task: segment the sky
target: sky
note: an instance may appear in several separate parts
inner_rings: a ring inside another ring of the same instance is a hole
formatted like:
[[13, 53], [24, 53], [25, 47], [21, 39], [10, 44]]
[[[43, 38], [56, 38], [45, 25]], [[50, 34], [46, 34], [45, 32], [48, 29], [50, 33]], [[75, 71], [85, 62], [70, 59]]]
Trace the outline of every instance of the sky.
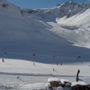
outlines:
[[[35, 9], [44, 8], [48, 8], [53, 7], [59, 3], [62, 3], [68, 0], [7, 0], [14, 4], [21, 7], [22, 8], [26, 8]], [[75, 0], [73, 1], [80, 2], [85, 1], [87, 0]]]

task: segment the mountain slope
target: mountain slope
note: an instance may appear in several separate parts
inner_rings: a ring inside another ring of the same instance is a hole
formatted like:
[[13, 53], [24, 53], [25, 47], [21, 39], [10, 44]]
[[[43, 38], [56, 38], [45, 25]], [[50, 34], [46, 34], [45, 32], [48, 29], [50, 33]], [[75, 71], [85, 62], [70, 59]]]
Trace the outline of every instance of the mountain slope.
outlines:
[[68, 1], [70, 0], [66, 1], [66, 2], [62, 4], [58, 4], [58, 5], [52, 8], [42, 9], [35, 9], [37, 10], [30, 9], [26, 9], [22, 12], [25, 14], [27, 13], [29, 15], [37, 19], [37, 18], [44, 21], [49, 22], [55, 22], [56, 20], [56, 18], [61, 18], [65, 16], [68, 18], [76, 14], [78, 14], [82, 13], [86, 10], [90, 8], [90, 2], [89, 1], [87, 2], [81, 3], [77, 3], [73, 1]]
[[[3, 5], [1, 1], [0, 3], [0, 41], [0, 57], [15, 58], [34, 60], [35, 61], [49, 63], [56, 63], [71, 62], [86, 61], [84, 60], [89, 61], [90, 55], [89, 56], [90, 50], [86, 48], [77, 47], [72, 45], [72, 43], [75, 44], [75, 40], [77, 40], [76, 35], [77, 34], [73, 35], [72, 33], [78, 31], [76, 30], [69, 30], [73, 28], [73, 27], [78, 28], [77, 26], [73, 25], [69, 27], [68, 28], [66, 23], [65, 26], [60, 25], [61, 21], [62, 23], [64, 19], [63, 20], [64, 15], [61, 20], [61, 16], [57, 21], [59, 23], [56, 23], [55, 18], [56, 17], [52, 18], [54, 16], [52, 16], [49, 22], [48, 23], [46, 19], [40, 19], [37, 14], [28, 14], [23, 10], [17, 7], [10, 4], [9, 3], [4, 6]], [[77, 58], [78, 56], [82, 56], [81, 57], [78, 61]], [[65, 20], [69, 19], [69, 17], [65, 19]], [[81, 36], [82, 38], [82, 33], [80, 33]], [[54, 19], [51, 23], [51, 19], [53, 20]], [[42, 9], [41, 11], [38, 13], [41, 13]], [[80, 15], [82, 14], [78, 14], [76, 15]], [[80, 30], [80, 26], [79, 24], [79, 28]], [[70, 43], [68, 42], [69, 40], [70, 42]], [[74, 15], [73, 17], [75, 17]], [[70, 18], [72, 18], [71, 16]], [[70, 35], [72, 34], [72, 36]], [[47, 13], [47, 10], [46, 11]], [[87, 23], [86, 24], [87, 26]]]
[[59, 25], [65, 29], [68, 29], [69, 30], [70, 28], [74, 30], [73, 31], [69, 31], [69, 32], [67, 30], [65, 31], [69, 33], [65, 35], [64, 37], [66, 38], [73, 43], [74, 43], [74, 45], [82, 47], [90, 48], [90, 23], [89, 25], [90, 21], [89, 17], [90, 15], [90, 9], [87, 10], [83, 13], [82, 14], [78, 14], [69, 18], [67, 18], [65, 17], [58, 20], [57, 21], [58, 24], [61, 24]]

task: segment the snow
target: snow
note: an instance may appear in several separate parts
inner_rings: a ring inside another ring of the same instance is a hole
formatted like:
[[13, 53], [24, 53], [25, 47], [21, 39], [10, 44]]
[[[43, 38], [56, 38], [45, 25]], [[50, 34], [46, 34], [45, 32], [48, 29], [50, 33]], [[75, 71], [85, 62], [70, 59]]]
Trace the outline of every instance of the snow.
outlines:
[[35, 90], [47, 90], [48, 85], [45, 85], [45, 83], [37, 83], [33, 84], [30, 84], [22, 86], [21, 89], [25, 89], [26, 87], [26, 89]]
[[58, 20], [57, 19], [57, 23], [61, 24], [62, 25], [66, 25], [70, 26], [70, 25], [74, 26], [76, 26], [74, 25], [79, 26], [83, 24], [88, 24], [86, 23], [90, 22], [90, 20], [88, 18], [90, 15], [90, 9], [87, 9], [86, 11], [80, 14], [77, 14], [69, 18], [64, 17]]
[[57, 81], [61, 81], [57, 78], [50, 78], [49, 77], [48, 82]]
[[[2, 59], [0, 59], [1, 63], [0, 61], [0, 72], [2, 73], [17, 74], [15, 73], [21, 74], [37, 76], [37, 75], [41, 76], [39, 75], [44, 76], [54, 76], [52, 75], [59, 76], [64, 76], [62, 75], [69, 76], [76, 76], [77, 70], [80, 69], [81, 71], [80, 75], [83, 76], [89, 76], [89, 72], [90, 74], [89, 69], [90, 69], [89, 67], [89, 63], [83, 64], [85, 63], [78, 64], [80, 63], [76, 64], [78, 63], [72, 65], [71, 63], [71, 65], [67, 64], [63, 65], [65, 64], [61, 65], [53, 64], [52, 65], [39, 63], [34, 62], [30, 61], [20, 60], [9, 59], [5, 59], [5, 62], [2, 62]], [[54, 68], [54, 72], [53, 70]], [[61, 69], [58, 69], [59, 68]], [[87, 71], [84, 71], [85, 70]]]
[[[77, 70], [80, 69], [80, 79], [81, 80], [82, 79], [85, 83], [89, 84], [90, 82], [90, 73], [89, 71], [90, 67], [88, 66], [90, 62], [86, 63], [78, 63], [68, 64], [64, 64], [61, 66], [62, 65], [51, 64], [47, 64], [34, 62], [25, 60], [13, 59], [3, 59], [6, 61], [2, 62], [2, 59], [0, 59], [0, 86], [7, 87], [5, 86], [9, 87], [18, 88], [18, 90], [26, 90], [28, 89], [33, 90], [33, 89], [37, 90], [44, 89], [42, 90], [47, 90], [48, 86], [48, 83], [51, 81], [56, 80], [54, 81], [58, 80], [63, 82], [66, 81], [73, 82], [72, 86], [73, 85], [75, 85], [75, 81]], [[80, 80], [78, 84], [83, 84]], [[53, 67], [54, 69], [56, 71], [53, 71]]]
[[80, 81], [78, 82], [74, 82], [73, 81], [72, 86], [80, 85], [85, 86], [83, 85], [88, 85], [84, 82]]
[[89, 40], [90, 36], [89, 38], [90, 30], [89, 26], [90, 26], [89, 24], [90, 20], [89, 18], [90, 14], [90, 9], [88, 9], [84, 12], [79, 14], [77, 14], [69, 18], [66, 17], [66, 16], [62, 18], [59, 19], [58, 17], [56, 20], [57, 24], [56, 25], [51, 23], [51, 25], [54, 25], [54, 29], [51, 30], [54, 32], [59, 36], [64, 38], [70, 42], [75, 46], [83, 47], [90, 48], [90, 38]]
[[[13, 87], [16, 89], [17, 88], [22, 90], [23, 88], [31, 90], [32, 89], [36, 90], [39, 89], [45, 90], [47, 88], [48, 84], [48, 79], [49, 77], [49, 81], [57, 80], [61, 80], [62, 82], [66, 81], [75, 82], [76, 76], [78, 69], [80, 70], [80, 80], [84, 81], [85, 83], [90, 84], [90, 55], [89, 56], [90, 50], [90, 20], [89, 18], [90, 14], [90, 10], [88, 5], [84, 10], [84, 7], [83, 7], [81, 11], [82, 4], [79, 9], [77, 4], [73, 4], [75, 5], [73, 11], [69, 8], [74, 5], [68, 2], [69, 6], [64, 6], [68, 4], [66, 3], [59, 6], [49, 9], [34, 10], [32, 14], [22, 9], [10, 4], [11, 3], [7, 3], [8, 7], [3, 7], [2, 2], [1, 0], [0, 5], [0, 53], [0, 57], [5, 57], [4, 62], [2, 62], [2, 58], [0, 58], [0, 87], [7, 88]], [[69, 15], [71, 12], [71, 14], [68, 18], [67, 16], [68, 11], [69, 9]], [[8, 59], [10, 58], [17, 58], [15, 59]], [[78, 82], [78, 83], [83, 84], [82, 82]], [[84, 4], [84, 6], [87, 5], [88, 4]], [[80, 56], [80, 58], [76, 57]], [[32, 54], [34, 53], [35, 55]]]
[[60, 80], [63, 85], [64, 83], [65, 82], [71, 82], [69, 80], [61, 79]]

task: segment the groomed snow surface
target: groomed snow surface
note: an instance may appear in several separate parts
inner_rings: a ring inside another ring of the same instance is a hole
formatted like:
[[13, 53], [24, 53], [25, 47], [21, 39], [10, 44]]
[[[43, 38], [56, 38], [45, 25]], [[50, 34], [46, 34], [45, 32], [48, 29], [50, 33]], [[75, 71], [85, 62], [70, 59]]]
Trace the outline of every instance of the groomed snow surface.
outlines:
[[[46, 90], [44, 89], [47, 88], [48, 85], [48, 78], [54, 78], [63, 79], [61, 80], [66, 79], [67, 81], [69, 80], [71, 82], [75, 82], [75, 77], [78, 70], [79, 68], [80, 72], [80, 79], [81, 81], [85, 81], [85, 83], [89, 84], [90, 82], [90, 62], [86, 63], [80, 63], [66, 64], [62, 63], [64, 64], [48, 64], [38, 63], [30, 61], [25, 60], [9, 59], [0, 59], [0, 86], [1, 90], [6, 90], [11, 88], [11, 90], [40, 90], [42, 89], [40, 88], [45, 88], [41, 90]], [[49, 80], [50, 81], [52, 79]], [[7, 89], [5, 89], [6, 87]]]

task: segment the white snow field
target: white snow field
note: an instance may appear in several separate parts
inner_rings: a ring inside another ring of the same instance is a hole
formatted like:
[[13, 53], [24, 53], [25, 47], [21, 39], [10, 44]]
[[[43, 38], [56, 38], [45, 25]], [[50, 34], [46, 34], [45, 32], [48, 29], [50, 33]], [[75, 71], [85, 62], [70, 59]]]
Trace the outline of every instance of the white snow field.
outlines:
[[34, 62], [25, 60], [9, 59], [4, 59], [4, 61], [3, 63], [1, 58], [0, 61], [0, 86], [1, 90], [6, 90], [11, 88], [11, 90], [15, 89], [16, 90], [41, 90], [40, 88], [44, 88], [45, 89], [41, 89], [44, 90], [48, 87], [48, 78], [53, 78], [57, 77], [59, 79], [64, 79], [68, 80], [72, 82], [75, 82], [76, 78], [76, 75], [79, 68], [80, 71], [80, 79], [81, 81], [85, 81], [88, 84], [90, 84], [90, 62], [86, 63], [81, 63], [65, 64], [61, 64], [63, 65], [59, 64], [58, 65], [56, 64], [46, 64]]
[[[90, 50], [89, 48], [90, 44], [90, 38], [89, 33], [90, 35], [89, 29], [90, 23], [89, 25], [90, 19], [89, 20], [90, 12], [90, 2], [88, 3], [84, 3], [80, 4], [72, 2], [67, 2], [61, 5], [48, 9], [40, 9], [36, 10], [28, 9], [22, 9], [10, 3], [5, 0], [0, 0], [0, 57], [14, 58], [19, 59], [25, 59], [37, 61], [44, 63], [52, 63], [71, 62], [79, 62], [76, 59], [77, 56], [81, 56], [81, 61], [89, 61], [90, 55], [89, 56]], [[31, 56], [33, 55], [31, 54], [36, 53], [36, 57]], [[55, 59], [52, 58], [55, 57]]]

